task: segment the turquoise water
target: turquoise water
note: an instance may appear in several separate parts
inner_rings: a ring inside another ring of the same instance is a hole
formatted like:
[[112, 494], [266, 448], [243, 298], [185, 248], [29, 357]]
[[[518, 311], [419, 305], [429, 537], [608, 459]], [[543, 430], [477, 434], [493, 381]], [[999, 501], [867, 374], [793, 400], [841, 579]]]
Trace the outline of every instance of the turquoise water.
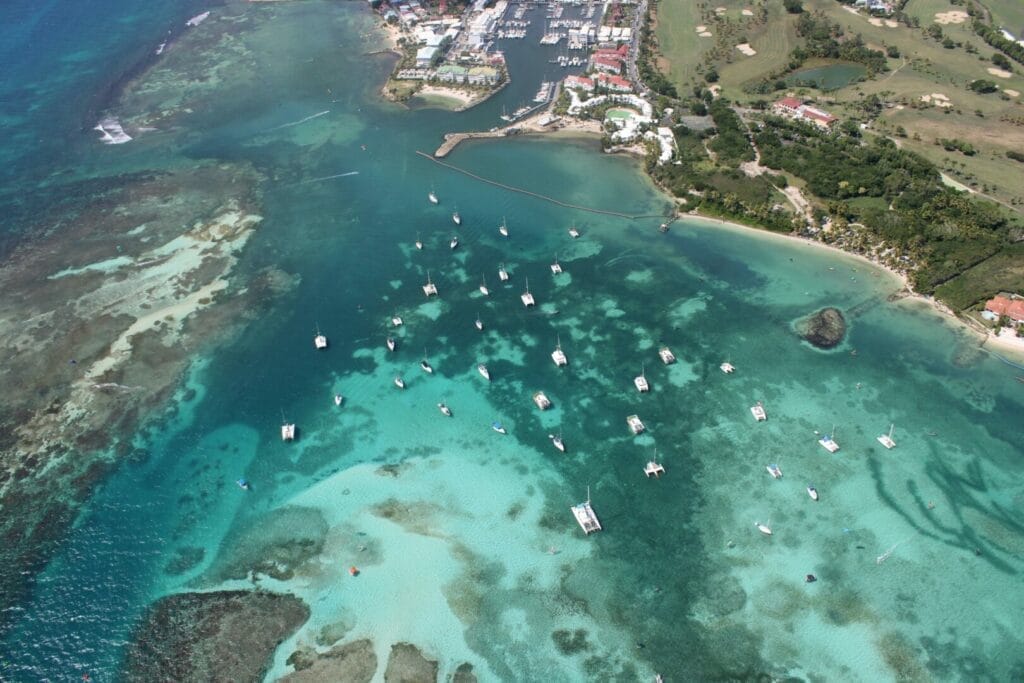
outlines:
[[852, 63], [834, 63], [800, 70], [789, 75], [786, 79], [787, 84], [793, 86], [803, 85], [817, 88], [824, 91], [837, 90], [866, 77], [867, 71], [863, 66]]
[[[117, 148], [81, 143], [84, 168], [168, 167], [212, 159], [251, 165], [262, 173], [262, 225], [243, 252], [238, 278], [271, 265], [300, 277], [298, 286], [232, 344], [197, 362], [158, 428], [136, 435], [137, 455], [103, 483], [26, 603], [8, 607], [3, 679], [113, 678], [133, 627], [148, 603], [169, 592], [258, 585], [300, 596], [313, 615], [275, 654], [269, 679], [290, 671], [286, 660], [296, 647], [370, 637], [382, 663], [394, 642], [412, 641], [448, 673], [467, 660], [484, 680], [650, 680], [659, 671], [670, 681], [769, 675], [864, 680], [1010, 678], [1020, 675], [1024, 482], [1019, 371], [977, 350], [977, 341], [915, 300], [886, 301], [900, 287], [891, 277], [849, 257], [770, 236], [689, 219], [660, 235], [656, 219], [635, 222], [565, 209], [469, 179], [414, 154], [435, 149], [444, 131], [494, 126], [497, 112], [537, 89], [520, 70], [515, 87], [465, 115], [405, 110], [375, 98], [389, 61], [360, 54], [376, 47], [363, 6], [311, 2], [267, 7], [232, 5], [213, 10], [209, 32], [230, 17], [247, 19], [242, 65], [210, 95], [192, 94], [191, 115]], [[595, 141], [522, 139], [461, 145], [448, 161], [475, 173], [572, 203], [634, 214], [662, 214], [667, 203], [630, 159], [600, 155]], [[794, 321], [827, 304], [846, 311], [849, 336], [834, 352], [816, 351], [794, 336]], [[251, 568], [295, 538], [312, 540], [316, 553], [294, 556], [290, 576], [252, 578]], [[589, 488], [605, 531], [585, 538], [568, 511]], [[295, 444], [278, 439], [281, 411], [300, 428]], [[656, 448], [667, 473], [649, 481], [641, 470]], [[448, 249], [455, 205], [463, 217], [458, 251]], [[832, 429], [842, 450], [831, 456], [815, 442]], [[888, 452], [874, 439], [893, 423], [898, 447]], [[649, 431], [632, 438], [624, 421], [639, 413]], [[309, 342], [318, 324], [332, 344], [318, 354]], [[429, 271], [441, 297], [427, 302], [420, 289]], [[569, 366], [556, 369], [549, 355], [560, 338]], [[653, 390], [640, 396], [631, 382], [643, 367]], [[526, 310], [518, 300], [527, 279], [539, 306]], [[541, 389], [555, 405], [541, 414], [529, 399]], [[748, 408], [763, 400], [769, 421], [755, 424]], [[656, 352], [669, 344], [679, 361], [664, 367]], [[555, 451], [546, 435], [560, 429], [568, 452]], [[573, 649], [556, 634], [585, 632]], [[778, 462], [785, 477], [773, 481], [764, 468]], [[497, 280], [499, 262], [513, 273], [508, 285]], [[418, 366], [425, 353], [436, 370], [428, 377]], [[754, 521], [770, 523], [773, 537], [759, 535]], [[489, 364], [490, 384], [475, 371], [479, 361]], [[507, 241], [496, 230], [504, 216], [512, 233]], [[566, 273], [553, 277], [548, 266], [557, 257]], [[443, 399], [455, 415], [445, 419], [435, 407]], [[394, 355], [383, 344], [390, 333], [400, 342]], [[396, 332], [388, 324], [395, 311], [406, 321]], [[510, 432], [503, 437], [489, 427], [498, 418]], [[717, 370], [726, 359], [738, 368], [732, 376]], [[242, 475], [253, 483], [248, 493], [233, 484]], [[409, 383], [402, 393], [391, 384], [398, 373]], [[822, 494], [815, 504], [804, 491], [810, 484]], [[476, 291], [484, 275], [492, 295]], [[442, 204], [425, 201], [432, 187]]]

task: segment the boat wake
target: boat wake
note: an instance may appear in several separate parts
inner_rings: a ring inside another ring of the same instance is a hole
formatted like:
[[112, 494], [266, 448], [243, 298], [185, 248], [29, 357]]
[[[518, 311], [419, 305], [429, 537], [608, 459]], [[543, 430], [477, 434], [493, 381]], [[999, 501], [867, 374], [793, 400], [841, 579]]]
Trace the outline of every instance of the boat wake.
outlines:
[[348, 172], [305, 180], [296, 184], [301, 185], [344, 177], [357, 175], [360, 173], [357, 171]]
[[308, 116], [296, 121], [290, 122], [268, 129], [268, 132], [281, 129], [298, 125], [320, 117], [329, 113], [330, 113], [330, 110], [325, 110], [309, 116]]
[[127, 143], [134, 138], [125, 133], [119, 121], [114, 118], [103, 118], [93, 129], [102, 132], [101, 141], [104, 143], [113, 145]]
[[895, 544], [883, 553], [876, 558], [876, 564], [881, 565], [892, 555], [896, 548], [905, 543], [911, 539], [906, 539], [903, 541], [901, 541]]

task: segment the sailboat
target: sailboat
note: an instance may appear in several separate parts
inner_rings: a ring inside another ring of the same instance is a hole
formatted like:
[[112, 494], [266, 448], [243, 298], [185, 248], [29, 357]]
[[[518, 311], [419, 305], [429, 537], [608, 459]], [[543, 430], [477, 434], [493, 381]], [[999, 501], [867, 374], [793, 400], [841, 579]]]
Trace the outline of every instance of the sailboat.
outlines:
[[664, 473], [665, 469], [663, 465], [657, 462], [657, 450], [655, 447], [654, 452], [654, 457], [645, 465], [644, 470], [645, 475], [649, 478], [653, 476], [660, 479], [660, 474]]
[[417, 250], [422, 250], [424, 245], [420, 238], [420, 235], [418, 231], [417, 233], [417, 237], [415, 242], [415, 246]]
[[450, 241], [450, 250], [454, 250], [458, 247], [459, 243], [458, 236], [454, 234]]
[[480, 331], [484, 330], [484, 325], [478, 314], [474, 324], [475, 324], [476, 329]]
[[452, 217], [453, 222], [457, 225], [461, 225], [462, 221], [461, 217], [456, 206], [456, 210], [453, 212]]
[[314, 344], [315, 348], [319, 350], [326, 349], [328, 345], [328, 341], [326, 336], [321, 333], [319, 328], [317, 325], [317, 332], [314, 338]]
[[396, 376], [393, 381], [394, 381], [395, 386], [399, 388], [400, 389], [404, 389], [405, 387], [405, 383], [403, 379], [399, 376]]
[[392, 337], [387, 337], [386, 344], [389, 351], [394, 352], [396, 348], [396, 340]]
[[433, 374], [433, 369], [427, 359], [427, 354], [425, 349], [423, 358], [420, 364], [421, 369], [429, 374]]
[[574, 225], [570, 227], [568, 231], [570, 236], [574, 239], [579, 238], [580, 234], [579, 230], [577, 229], [575, 225]]
[[502, 282], [508, 281], [510, 276], [503, 263], [501, 263], [498, 270], [499, 278]]
[[810, 498], [814, 501], [819, 501], [819, 495], [817, 489], [813, 486], [808, 486], [806, 489]]
[[335, 405], [337, 406], [341, 406], [341, 405], [344, 400], [344, 399], [343, 395], [339, 394], [335, 394], [334, 399]]
[[601, 530], [602, 528], [596, 514], [593, 510], [591, 505], [590, 490], [588, 485], [587, 490], [587, 500], [583, 503], [571, 507], [571, 510], [576, 520], [587, 536], [590, 532]]
[[430, 275], [430, 270], [427, 273], [427, 280], [426, 284], [422, 286], [423, 291], [427, 297], [434, 296], [438, 295], [438, 291], [436, 285], [432, 281]]
[[552, 442], [555, 447], [561, 452], [565, 452], [566, 450], [562, 436], [560, 431], [558, 435], [549, 434], [548, 437]]
[[564, 352], [562, 351], [560, 343], [560, 335], [557, 339], [556, 349], [552, 352], [551, 356], [556, 366], [560, 367], [567, 365], [567, 358]]
[[550, 268], [553, 274], [557, 275], [562, 273], [563, 269], [558, 261], [556, 256], [554, 261], [551, 265]]
[[491, 377], [489, 371], [485, 363], [481, 363], [477, 365], [477, 369], [481, 376], [483, 376], [486, 380], [490, 381]]
[[403, 319], [395, 312], [391, 319], [392, 324], [396, 327], [403, 325]]
[[521, 295], [521, 299], [525, 307], [529, 307], [535, 305], [535, 301], [533, 295], [530, 293], [528, 285], [528, 277], [525, 280], [525, 292]]
[[479, 287], [479, 291], [485, 296], [489, 296], [489, 290], [486, 284], [485, 276], [482, 276], [482, 281]]
[[504, 237], [508, 237], [509, 233], [506, 221], [504, 217], [502, 223], [498, 229], [500, 234]]
[[634, 383], [638, 391], [642, 393], [648, 392], [650, 388], [647, 380], [646, 380], [644, 367], [642, 364], [642, 370], [641, 375], [634, 378]]
[[883, 434], [876, 439], [884, 446], [888, 449], [894, 448], [896, 444], [892, 438], [894, 428], [894, 424], [891, 424], [888, 434]]
[[282, 411], [282, 415], [281, 436], [283, 441], [291, 441], [295, 439], [295, 434], [296, 424], [287, 422]]
[[839, 449], [839, 445], [834, 441], [835, 425], [833, 425], [832, 433], [828, 435], [825, 435], [817, 442], [823, 447], [831, 453], [836, 453]]
[[435, 205], [439, 203], [439, 199], [432, 188], [428, 194], [428, 198], [429, 202]]

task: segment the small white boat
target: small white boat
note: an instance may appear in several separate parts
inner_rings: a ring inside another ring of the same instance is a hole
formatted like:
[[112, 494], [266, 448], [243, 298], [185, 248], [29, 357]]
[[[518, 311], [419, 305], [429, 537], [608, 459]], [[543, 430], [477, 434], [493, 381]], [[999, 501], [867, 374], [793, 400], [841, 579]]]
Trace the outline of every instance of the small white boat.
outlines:
[[457, 225], [461, 225], [462, 221], [461, 217], [458, 211], [456, 210], [452, 215], [452, 219], [455, 224]]
[[501, 225], [500, 225], [498, 229], [500, 234], [504, 237], [508, 237], [509, 233], [505, 219], [503, 216], [503, 221]]
[[634, 435], [638, 435], [645, 431], [645, 426], [637, 415], [634, 414], [626, 417], [628, 426]]
[[832, 434], [821, 436], [823, 437], [817, 441], [821, 446], [831, 453], [835, 453], [840, 449], [839, 445], [835, 442], [834, 437], [835, 427], [833, 426]]
[[580, 234], [579, 230], [573, 224], [573, 226], [569, 228], [568, 232], [570, 236], [574, 239], [579, 238]]
[[386, 345], [389, 351], [394, 352], [396, 348], [396, 341], [393, 337], [388, 337], [386, 341]]
[[587, 536], [592, 532], [603, 529], [591, 505], [589, 486], [587, 500], [583, 503], [571, 507], [571, 510], [576, 520]]
[[491, 377], [489, 371], [485, 363], [480, 363], [477, 367], [479, 374], [487, 380], [490, 381]]
[[476, 328], [477, 329], [481, 331], [484, 329], [484, 325], [481, 319], [480, 319], [478, 315], [474, 323]]
[[317, 328], [317, 333], [314, 338], [314, 344], [315, 348], [319, 350], [326, 349], [328, 345], [327, 337], [320, 332], [319, 328]]
[[724, 373], [729, 374], [733, 373], [735, 371], [735, 367], [729, 362], [725, 362], [720, 365], [720, 368]]
[[295, 436], [295, 432], [296, 426], [292, 423], [284, 423], [281, 427], [281, 437], [283, 441], [290, 441], [294, 440]]
[[543, 392], [537, 391], [533, 396], [533, 400], [534, 402], [540, 410], [546, 410], [552, 406], [550, 401]]
[[645, 376], [645, 371], [642, 365], [642, 370], [641, 375], [634, 378], [634, 382], [635, 386], [640, 393], [644, 393], [650, 390], [649, 384]]
[[422, 286], [424, 293], [428, 298], [432, 296], [438, 296], [438, 291], [436, 285], [432, 281], [428, 270], [427, 276], [427, 280], [426, 284]]
[[401, 388], [399, 389], [404, 389], [406, 385], [404, 381], [400, 376], [396, 376], [393, 381], [396, 387]]
[[665, 346], [659, 349], [659, 356], [665, 365], [674, 363], [676, 359], [669, 347]]
[[564, 452], [566, 451], [565, 445], [560, 432], [559, 435], [549, 434], [548, 437], [559, 451]]
[[876, 438], [882, 445], [888, 449], [893, 449], [896, 445], [892, 437], [894, 427], [895, 426], [891, 424], [888, 434], [884, 434]]
[[780, 468], [777, 464], [770, 464], [766, 466], [767, 470], [772, 477], [776, 479], [782, 478], [782, 472]]
[[521, 299], [525, 307], [535, 306], [535, 300], [533, 296], [530, 292], [528, 286], [528, 277], [526, 280], [526, 287], [525, 292], [521, 295]]
[[430, 203], [434, 204], [438, 204], [439, 202], [438, 198], [433, 190], [431, 190], [428, 194], [428, 199]]
[[556, 348], [552, 353], [551, 356], [555, 365], [559, 367], [567, 365], [567, 358], [560, 345], [560, 336], [557, 343]]
[[335, 405], [340, 407], [344, 400], [344, 397], [340, 394], [335, 394], [334, 399]]
[[391, 321], [393, 326], [397, 327], [403, 325], [403, 319], [395, 313], [391, 319]]
[[762, 533], [769, 536], [773, 534], [772, 530], [768, 524], [764, 524], [759, 522], [755, 522], [756, 528]]
[[556, 256], [554, 261], [550, 267], [552, 273], [556, 275], [562, 273], [563, 271], [562, 267], [558, 261]]
[[242, 489], [248, 491], [250, 488], [250, 483], [245, 479], [244, 478], [236, 480], [236, 484]]
[[419, 233], [417, 233], [417, 237], [415, 242], [415, 246], [417, 250], [422, 250], [424, 246], [422, 241], [421, 241]]
[[489, 296], [489, 289], [486, 284], [485, 277], [482, 277], [482, 281], [479, 287], [479, 291], [485, 296]]
[[458, 237], [454, 234], [450, 241], [450, 250], [454, 250], [458, 247], [459, 243]]
[[766, 413], [762, 404], [759, 400], [755, 405], [750, 408], [752, 414], [756, 421], [760, 422], [766, 420]]
[[818, 492], [815, 487], [809, 485], [806, 489], [808, 494], [813, 501], [819, 501], [819, 496]]
[[445, 402], [442, 402], [437, 404], [440, 411], [443, 415], [450, 417], [452, 416], [452, 412]]
[[424, 357], [420, 364], [421, 369], [429, 374], [433, 374], [433, 369], [428, 360]]
[[505, 267], [503, 263], [499, 265], [498, 273], [500, 281], [504, 282], [509, 280], [510, 278], [509, 274]]
[[492, 422], [492, 429], [496, 432], [500, 434], [507, 434], [507, 431], [499, 421]]
[[665, 472], [664, 466], [654, 460], [651, 460], [645, 465], [644, 470], [645, 475], [649, 478], [653, 476], [660, 479], [660, 474]]

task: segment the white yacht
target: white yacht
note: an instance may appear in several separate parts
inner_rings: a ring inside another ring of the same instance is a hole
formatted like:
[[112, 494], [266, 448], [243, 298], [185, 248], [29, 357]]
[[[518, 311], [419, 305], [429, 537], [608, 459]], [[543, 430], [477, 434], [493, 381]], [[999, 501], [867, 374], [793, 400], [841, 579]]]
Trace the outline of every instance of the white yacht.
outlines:
[[551, 356], [556, 366], [560, 367], [567, 365], [567, 358], [560, 345], [560, 336], [557, 342], [556, 349], [552, 352]]
[[319, 350], [326, 349], [328, 345], [327, 337], [320, 332], [319, 328], [317, 328], [317, 333], [314, 338], [314, 344], [315, 348]]
[[556, 275], [562, 273], [563, 271], [562, 267], [558, 261], [556, 256], [554, 261], [550, 267], [552, 273]]
[[430, 203], [435, 204], [439, 204], [439, 200], [437, 196], [432, 189], [428, 194], [428, 199]]
[[421, 241], [419, 233], [417, 233], [417, 238], [415, 242], [415, 246], [417, 250], [422, 250], [424, 246], [423, 242]]
[[454, 250], [458, 247], [459, 243], [458, 236], [454, 234], [450, 241], [450, 250]]
[[521, 295], [521, 299], [525, 307], [535, 306], [535, 300], [533, 296], [530, 292], [528, 286], [528, 277], [526, 280], [526, 287], [525, 292]]
[[295, 431], [296, 427], [295, 424], [284, 422], [281, 427], [281, 436], [283, 441], [291, 441], [295, 439]]
[[395, 386], [401, 389], [404, 389], [406, 385], [404, 381], [400, 376], [396, 376], [393, 381], [394, 381]]
[[504, 237], [508, 237], [509, 233], [506, 222], [504, 216], [502, 223], [498, 229], [500, 234]]
[[452, 412], [445, 402], [441, 402], [437, 404], [440, 411], [443, 415], [450, 417], [452, 416]]
[[427, 276], [427, 280], [426, 284], [422, 286], [423, 291], [428, 298], [431, 296], [438, 296], [438, 291], [436, 285], [432, 281], [428, 270]]
[[481, 363], [477, 365], [477, 369], [481, 376], [485, 378], [486, 380], [490, 381], [491, 377], [489, 371], [485, 363]]
[[645, 431], [645, 426], [637, 415], [626, 416], [627, 424], [634, 435], [638, 435]]
[[555, 447], [561, 452], [565, 452], [566, 449], [560, 432], [558, 435], [550, 434], [549, 433], [548, 437], [552, 442]]
[[819, 496], [818, 492], [814, 486], [808, 486], [806, 490], [808, 494], [813, 501], [819, 501]]
[[671, 350], [666, 346], [664, 346], [659, 349], [659, 356], [665, 365], [674, 363], [676, 359]]
[[482, 321], [478, 315], [474, 323], [476, 328], [480, 331], [484, 330], [484, 325]]
[[888, 449], [893, 449], [896, 445], [892, 437], [894, 426], [895, 425], [891, 424], [888, 434], [884, 434], [876, 438], [882, 445]]
[[397, 313], [392, 316], [391, 321], [393, 326], [397, 327], [403, 325], [403, 320]]
[[487, 287], [485, 277], [482, 277], [482, 281], [479, 287], [479, 291], [485, 296], [489, 296], [489, 288]]
[[509, 280], [510, 278], [509, 274], [505, 267], [503, 263], [499, 264], [499, 268], [498, 273], [500, 281], [504, 282]]
[[551, 402], [546, 396], [543, 392], [539, 391], [533, 395], [533, 401], [541, 411], [546, 410], [552, 406]]
[[634, 378], [634, 382], [635, 386], [640, 393], [644, 393], [650, 390], [649, 384], [645, 376], [645, 371], [643, 365], [641, 375]]
[[455, 224], [457, 225], [461, 225], [462, 221], [461, 217], [458, 211], [456, 209], [452, 215], [452, 219]]
[[335, 405], [337, 406], [341, 406], [341, 405], [344, 400], [344, 399], [343, 395], [339, 394], [335, 394], [334, 399]]
[[778, 479], [782, 478], [782, 472], [780, 468], [777, 464], [770, 464], [765, 467], [769, 473], [773, 478]]
[[573, 226], [569, 228], [568, 232], [570, 236], [574, 239], [579, 238], [580, 234], [579, 230], [577, 229], [575, 225], [573, 225]]
[[396, 340], [392, 337], [388, 337], [386, 340], [386, 345], [389, 351], [394, 352], [397, 345]]
[[603, 529], [591, 505], [589, 486], [588, 491], [587, 500], [583, 503], [571, 507], [571, 510], [576, 520], [587, 536], [592, 532]]
[[730, 374], [734, 372], [735, 368], [730, 362], [725, 362], [720, 365], [720, 369], [721, 369], [723, 373]]
[[433, 369], [427, 359], [425, 354], [424, 357], [421, 361], [420, 365], [421, 369], [429, 374], [433, 374]]
[[766, 523], [755, 522], [756, 528], [762, 533], [769, 536], [773, 534], [772, 530], [768, 524]]
[[837, 452], [840, 448], [834, 438], [835, 426], [833, 426], [832, 434], [824, 435], [817, 441], [821, 446], [831, 453]]
[[766, 413], [762, 404], [759, 400], [755, 405], [750, 408], [752, 414], [756, 421], [760, 422], [766, 420]]

